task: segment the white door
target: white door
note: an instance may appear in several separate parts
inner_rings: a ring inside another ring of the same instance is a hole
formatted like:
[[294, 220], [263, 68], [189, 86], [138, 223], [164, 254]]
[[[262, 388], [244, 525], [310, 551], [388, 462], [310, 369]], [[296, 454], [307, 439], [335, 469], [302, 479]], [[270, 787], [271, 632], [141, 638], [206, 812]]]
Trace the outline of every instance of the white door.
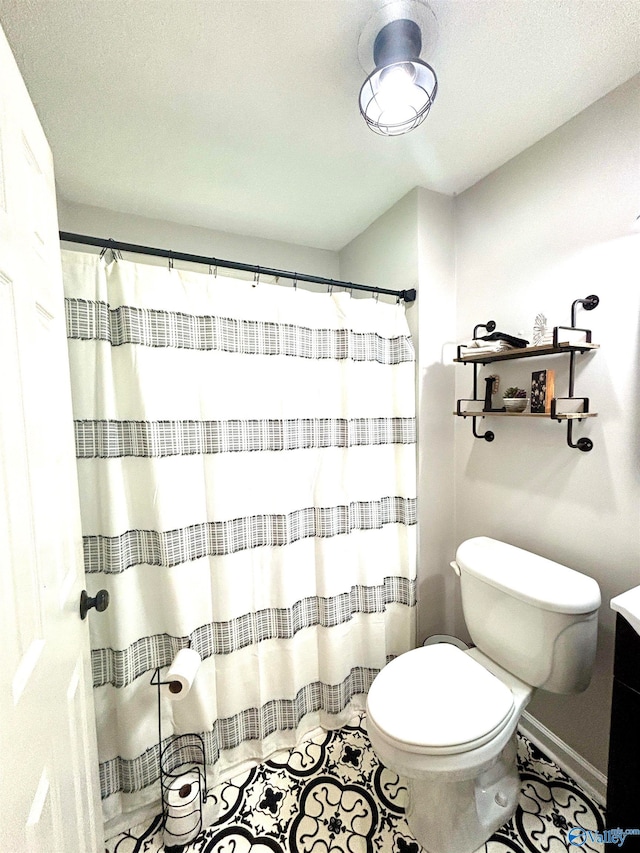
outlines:
[[[91, 687], [87, 621], [81, 621], [78, 608], [83, 582], [81, 541], [54, 180], [51, 153], [3, 32], [0, 28], [0, 651], [0, 852], [5, 853], [90, 853], [104, 849], [97, 772], [97, 753]], [[88, 618], [102, 618], [94, 610]]]

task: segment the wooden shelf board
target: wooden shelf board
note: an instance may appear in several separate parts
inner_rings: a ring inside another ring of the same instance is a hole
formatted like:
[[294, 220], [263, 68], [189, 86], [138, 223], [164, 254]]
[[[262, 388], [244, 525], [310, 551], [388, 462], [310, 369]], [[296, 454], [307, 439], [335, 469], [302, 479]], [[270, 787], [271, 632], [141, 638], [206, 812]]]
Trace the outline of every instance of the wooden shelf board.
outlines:
[[[465, 417], [502, 417], [541, 418], [552, 419], [550, 413], [512, 412], [486, 412], [479, 411], [475, 412], [453, 412], [454, 416]], [[552, 420], [573, 420], [596, 417], [599, 413], [589, 412], [580, 412], [576, 413], [563, 413], [557, 414]]]
[[457, 363], [478, 363], [485, 364], [497, 361], [508, 360], [574, 352], [585, 352], [599, 349], [599, 344], [582, 342], [575, 344], [567, 342], [560, 342], [557, 347], [550, 345], [545, 345], [522, 348], [513, 348], [497, 352], [474, 352], [470, 350], [467, 354], [453, 360]]

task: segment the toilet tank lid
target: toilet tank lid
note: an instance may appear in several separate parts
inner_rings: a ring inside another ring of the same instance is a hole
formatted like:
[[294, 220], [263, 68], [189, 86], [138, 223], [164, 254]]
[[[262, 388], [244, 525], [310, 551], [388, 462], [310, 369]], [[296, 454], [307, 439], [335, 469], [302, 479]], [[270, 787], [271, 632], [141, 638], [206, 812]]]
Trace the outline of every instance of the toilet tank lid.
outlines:
[[590, 577], [558, 563], [525, 550], [488, 537], [476, 537], [462, 542], [456, 553], [456, 560], [461, 570], [513, 596], [546, 610], [570, 614], [591, 613], [599, 608], [601, 601], [600, 590], [596, 581]]

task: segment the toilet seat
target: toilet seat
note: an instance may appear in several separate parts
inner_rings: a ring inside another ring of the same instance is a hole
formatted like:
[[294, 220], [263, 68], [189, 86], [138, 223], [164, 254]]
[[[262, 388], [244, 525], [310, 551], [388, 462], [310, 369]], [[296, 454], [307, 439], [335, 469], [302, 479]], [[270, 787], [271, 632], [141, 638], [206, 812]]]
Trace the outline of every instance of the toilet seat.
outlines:
[[441, 643], [410, 651], [391, 661], [377, 676], [370, 689], [367, 702], [367, 710], [380, 735], [392, 745], [413, 752], [427, 754], [453, 754], [468, 751], [487, 743], [503, 730], [515, 713], [514, 696], [508, 687], [469, 655], [451, 644]]

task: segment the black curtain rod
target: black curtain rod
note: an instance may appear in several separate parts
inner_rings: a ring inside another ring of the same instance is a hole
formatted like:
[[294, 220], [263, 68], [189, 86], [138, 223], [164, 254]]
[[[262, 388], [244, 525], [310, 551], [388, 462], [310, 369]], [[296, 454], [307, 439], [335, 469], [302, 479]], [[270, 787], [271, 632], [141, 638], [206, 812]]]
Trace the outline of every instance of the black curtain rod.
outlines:
[[298, 282], [307, 282], [321, 285], [395, 296], [398, 301], [413, 302], [416, 298], [416, 290], [412, 289], [399, 291], [332, 279], [237, 262], [150, 247], [113, 240], [60, 231], [59, 236], [61, 241], [98, 247], [119, 251], [140, 254], [205, 265], [233, 269], [260, 275], [265, 275], [288, 279]]

